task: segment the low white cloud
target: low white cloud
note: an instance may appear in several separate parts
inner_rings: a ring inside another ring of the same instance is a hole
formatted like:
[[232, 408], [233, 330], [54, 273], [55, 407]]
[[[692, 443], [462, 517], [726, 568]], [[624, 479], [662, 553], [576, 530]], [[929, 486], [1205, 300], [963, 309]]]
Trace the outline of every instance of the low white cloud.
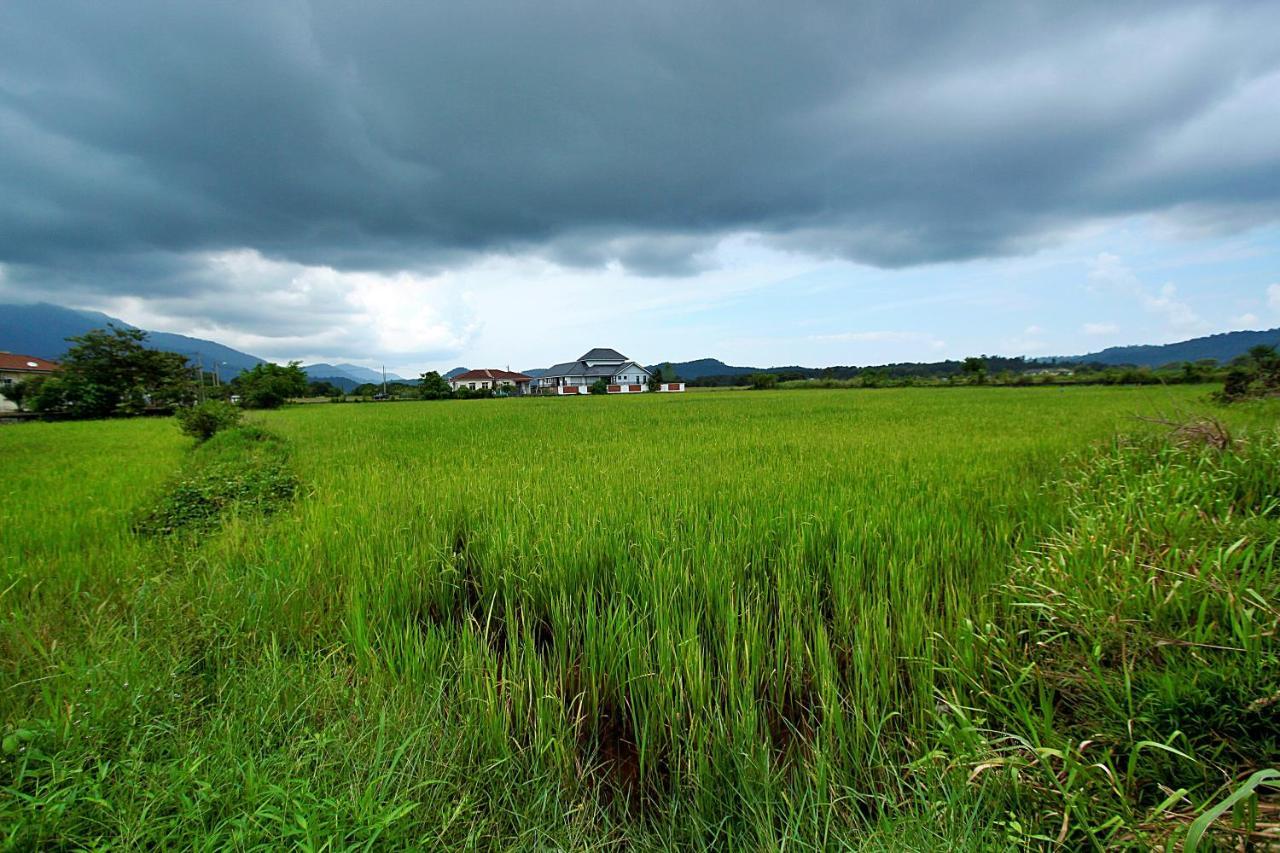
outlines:
[[1205, 325], [1203, 319], [1185, 302], [1179, 299], [1175, 285], [1166, 282], [1156, 294], [1149, 294], [1144, 297], [1144, 307], [1149, 311], [1163, 315], [1172, 327], [1182, 330], [1191, 330]]
[[821, 342], [860, 343], [902, 343], [923, 344], [934, 350], [946, 347], [946, 342], [928, 333], [914, 331], [870, 330], [868, 331], [854, 331], [810, 336], [809, 340]]
[[375, 365], [384, 359], [403, 362], [449, 357], [467, 347], [483, 323], [445, 278], [407, 273], [342, 272], [333, 268], [272, 259], [250, 249], [199, 255], [185, 274], [188, 287], [160, 298], [115, 297], [93, 306], [139, 326], [162, 331], [177, 330], [267, 358], [312, 361], [342, 360]]
[[1033, 324], [1025, 328], [1021, 335], [1006, 339], [1001, 342], [1002, 352], [1012, 355], [1035, 355], [1047, 353], [1049, 345], [1042, 337], [1045, 331], [1041, 326]]
[[1082, 333], [1089, 336], [1107, 336], [1115, 334], [1119, 332], [1119, 326], [1113, 323], [1099, 322], [1090, 322], [1083, 325], [1081, 329]]
[[1165, 283], [1157, 289], [1147, 286], [1118, 255], [1105, 252], [1098, 255], [1088, 275], [1091, 291], [1098, 293], [1108, 292], [1126, 295], [1138, 301], [1146, 312], [1162, 317], [1169, 332], [1181, 334], [1204, 330], [1208, 326], [1201, 316], [1179, 296], [1176, 286], [1172, 283]]
[[1233, 323], [1235, 326], [1247, 329], [1255, 326], [1259, 324], [1259, 320], [1258, 316], [1252, 313], [1245, 313], [1233, 319]]

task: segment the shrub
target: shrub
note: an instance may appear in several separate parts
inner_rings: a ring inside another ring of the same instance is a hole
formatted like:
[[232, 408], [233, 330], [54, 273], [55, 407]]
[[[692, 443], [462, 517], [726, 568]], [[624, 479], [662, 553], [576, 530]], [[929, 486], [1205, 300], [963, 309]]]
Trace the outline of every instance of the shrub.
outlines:
[[238, 426], [242, 418], [241, 410], [227, 402], [216, 400], [211, 400], [192, 407], [178, 410], [175, 415], [178, 421], [181, 432], [202, 442], [207, 440], [220, 431]]
[[589, 389], [589, 392], [594, 395], [602, 395], [608, 393], [608, 386], [604, 379], [598, 379], [592, 383]]

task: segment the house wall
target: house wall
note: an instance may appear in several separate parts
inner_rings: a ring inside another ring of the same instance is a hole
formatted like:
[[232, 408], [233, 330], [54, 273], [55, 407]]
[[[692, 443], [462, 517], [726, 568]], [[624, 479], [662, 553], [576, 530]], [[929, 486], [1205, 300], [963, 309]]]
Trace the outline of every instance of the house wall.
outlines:
[[35, 377], [49, 376], [53, 373], [46, 371], [34, 371], [0, 370], [0, 383], [4, 383], [17, 382]]
[[518, 384], [510, 381], [500, 380], [491, 380], [484, 379], [480, 380], [459, 380], [461, 381], [450, 380], [450, 384], [453, 389], [466, 388], [475, 390], [479, 390], [492, 388], [496, 389], [500, 386], [505, 386], [513, 390], [518, 390], [524, 393], [528, 387], [528, 383]]
[[455, 390], [462, 388], [466, 388], [476, 390], [486, 389], [490, 387], [490, 380], [468, 380], [458, 381], [450, 380], [451, 387]]
[[636, 364], [631, 364], [620, 370], [609, 381], [613, 384], [647, 384], [649, 377], [649, 373], [642, 367]]

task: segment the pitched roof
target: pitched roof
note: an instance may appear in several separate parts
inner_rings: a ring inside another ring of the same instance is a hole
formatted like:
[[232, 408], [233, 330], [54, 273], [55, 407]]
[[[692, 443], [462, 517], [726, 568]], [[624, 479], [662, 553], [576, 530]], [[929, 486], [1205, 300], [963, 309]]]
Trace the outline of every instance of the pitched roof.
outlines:
[[568, 376], [576, 376], [609, 378], [619, 373], [633, 368], [649, 375], [649, 371], [633, 361], [628, 361], [620, 365], [611, 364], [588, 366], [584, 361], [568, 362], [555, 365], [548, 369], [542, 374], [542, 378], [554, 378]]
[[543, 375], [545, 377], [555, 377], [571, 375], [581, 375], [580, 371], [585, 370], [585, 365], [580, 362], [576, 361], [574, 362], [567, 362], [554, 365], [546, 370]]
[[450, 378], [452, 382], [463, 381], [492, 380], [507, 381], [516, 383], [531, 381], [531, 377], [521, 373], [498, 369], [474, 369], [456, 375]]
[[32, 356], [4, 352], [0, 352], [0, 370], [14, 372], [49, 373], [60, 369], [60, 365], [54, 362]]
[[579, 361], [583, 362], [592, 361], [627, 361], [626, 356], [610, 348], [593, 348], [584, 355], [580, 357]]

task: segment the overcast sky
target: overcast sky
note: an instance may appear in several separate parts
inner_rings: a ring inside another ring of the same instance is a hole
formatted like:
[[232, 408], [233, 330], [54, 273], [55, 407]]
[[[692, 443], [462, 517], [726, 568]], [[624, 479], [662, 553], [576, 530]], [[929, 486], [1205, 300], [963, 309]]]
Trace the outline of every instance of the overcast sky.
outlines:
[[592, 346], [612, 346], [644, 362], [714, 356], [736, 364], [859, 364], [983, 353], [1070, 354], [1118, 343], [1170, 341], [1225, 330], [1280, 325], [1280, 3], [987, 2], [983, 3], [565, 2], [246, 0], [8, 0], [0, 5], [0, 301], [40, 300], [106, 311], [143, 327], [209, 337], [267, 358], [383, 363], [403, 374], [458, 365], [536, 367], [575, 357]]

